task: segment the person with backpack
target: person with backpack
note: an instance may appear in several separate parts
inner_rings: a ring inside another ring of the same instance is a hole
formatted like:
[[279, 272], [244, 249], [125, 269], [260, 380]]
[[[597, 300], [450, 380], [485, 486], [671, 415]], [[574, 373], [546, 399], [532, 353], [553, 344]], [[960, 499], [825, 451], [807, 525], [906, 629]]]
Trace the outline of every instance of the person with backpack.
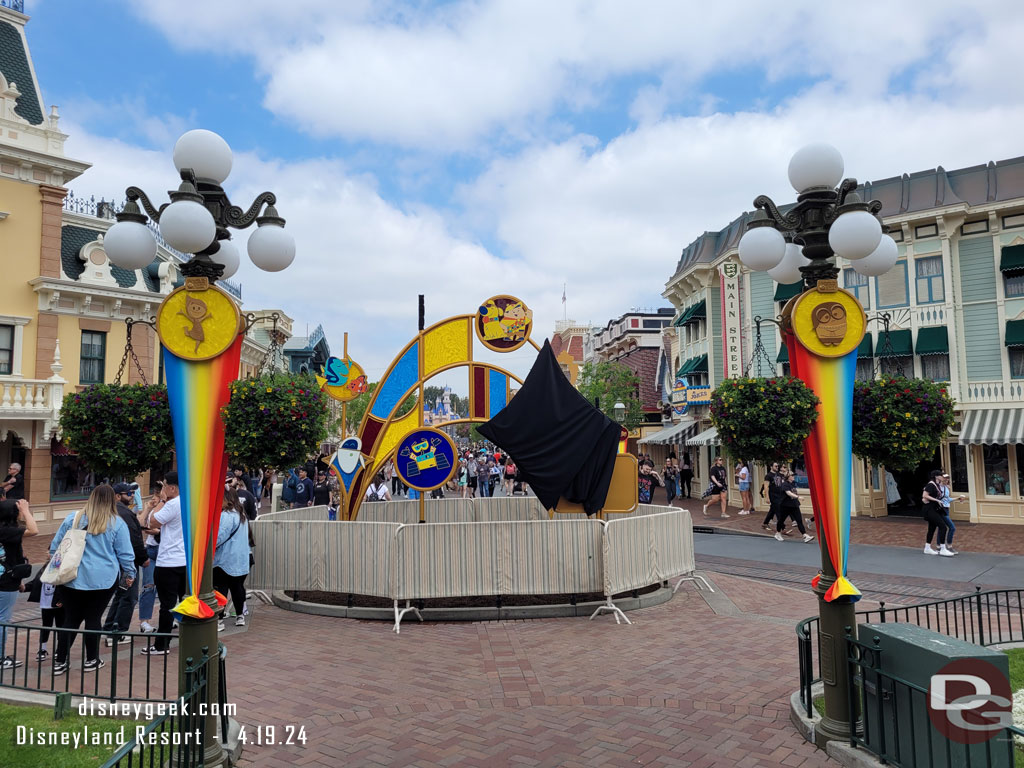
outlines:
[[[245, 626], [244, 614], [246, 595], [244, 584], [250, 568], [249, 529], [248, 520], [242, 509], [242, 505], [236, 490], [230, 489], [225, 491], [222, 504], [216, 547], [213, 563], [213, 580], [215, 588], [223, 595], [228, 596], [234, 604], [236, 613], [235, 626]], [[224, 608], [218, 616], [218, 630], [224, 631]]]
[[[923, 554], [952, 557], [955, 553], [946, 546], [946, 538], [949, 530], [945, 520], [945, 515], [942, 505], [942, 492], [940, 487], [942, 470], [933, 470], [930, 474], [930, 479], [923, 489], [922, 498], [924, 517], [928, 524], [926, 540], [923, 550]], [[938, 530], [937, 540], [938, 550], [933, 549], [931, 545], [931, 539]]]
[[[31, 566], [23, 554], [22, 543], [25, 536], [33, 536], [38, 534], [38, 527], [27, 502], [23, 499], [0, 499], [0, 625], [4, 624], [11, 623], [13, 609], [19, 592], [22, 587], [21, 582], [31, 574]], [[6, 655], [6, 628], [0, 626], [0, 667], [4, 669], [12, 669], [22, 665], [22, 661]]]
[[[72, 631], [59, 632], [52, 675], [57, 676], [68, 672], [70, 651], [78, 629], [84, 624], [86, 630], [100, 630], [102, 615], [115, 589], [120, 585], [130, 589], [136, 578], [135, 556], [128, 527], [117, 513], [114, 490], [110, 485], [99, 485], [93, 490], [82, 511], [69, 514], [59, 528], [50, 545], [51, 562], [43, 576], [44, 581], [52, 583], [47, 577], [53, 568], [60, 579], [60, 558], [54, 556], [59, 552], [65, 556], [64, 539], [73, 526], [85, 528], [84, 545], [74, 578], [62, 584], [58, 592], [64, 605], [64, 621], [61, 628]], [[89, 633], [84, 637], [85, 657], [82, 672], [96, 671], [106, 665], [99, 657], [99, 633]]]
[[390, 492], [387, 487], [383, 473], [378, 472], [365, 494], [365, 501], [371, 502], [386, 501], [391, 501], [392, 497]]
[[788, 471], [782, 477], [782, 482], [777, 485], [778, 489], [777, 493], [781, 494], [776, 531], [774, 538], [779, 541], [784, 541], [783, 532], [786, 517], [792, 517], [799, 531], [803, 536], [803, 543], [811, 542], [815, 537], [807, 533], [800, 507], [800, 497], [796, 488], [795, 473]]

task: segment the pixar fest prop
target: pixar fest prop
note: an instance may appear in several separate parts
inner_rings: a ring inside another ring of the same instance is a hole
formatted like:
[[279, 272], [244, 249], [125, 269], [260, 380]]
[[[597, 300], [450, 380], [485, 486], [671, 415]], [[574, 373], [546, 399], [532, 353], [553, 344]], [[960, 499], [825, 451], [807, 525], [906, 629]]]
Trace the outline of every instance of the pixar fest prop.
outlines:
[[437, 429], [427, 427], [414, 430], [405, 436], [400, 443], [396, 452], [395, 467], [404, 484], [421, 491], [429, 491], [441, 487], [453, 476], [457, 465], [457, 449], [451, 438], [443, 432]]
[[[860, 591], [846, 578], [850, 541], [850, 515], [852, 472], [852, 400], [856, 369], [857, 349], [865, 334], [867, 322], [863, 309], [854, 295], [837, 287], [836, 280], [822, 279], [815, 287], [791, 299], [783, 311], [783, 331], [793, 374], [804, 381], [820, 399], [819, 416], [805, 442], [805, 456], [814, 511], [821, 537], [827, 547], [829, 559], [838, 577], [823, 598], [829, 602], [841, 598], [851, 601], [860, 599]], [[820, 576], [811, 582], [816, 587]]]

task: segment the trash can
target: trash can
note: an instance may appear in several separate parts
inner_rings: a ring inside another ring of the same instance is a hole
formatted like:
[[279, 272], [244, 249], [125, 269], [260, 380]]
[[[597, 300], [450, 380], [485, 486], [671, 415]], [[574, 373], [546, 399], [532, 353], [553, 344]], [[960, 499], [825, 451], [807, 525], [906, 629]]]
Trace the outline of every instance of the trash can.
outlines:
[[[980, 665], [972, 665], [969, 660], [980, 660], [988, 663], [1004, 676], [1005, 686], [998, 687], [996, 681], [990, 686], [994, 694], [1003, 695], [1003, 688], [1009, 692], [1009, 673], [1008, 658], [1005, 654], [911, 624], [885, 623], [861, 625], [858, 630], [860, 644], [878, 649], [877, 655], [867, 651], [862, 659], [860, 683], [863, 687], [864, 711], [862, 715], [865, 742], [869, 749], [888, 762], [918, 768], [959, 768], [963, 767], [1012, 768], [1014, 759], [1012, 741], [1006, 741], [1006, 732], [980, 732], [972, 738], [978, 743], [964, 743], [962, 736], [951, 738], [933, 723], [929, 710], [929, 692], [932, 678], [951, 663], [967, 661], [967, 665], [957, 664], [952, 671], [971, 672], [976, 666], [979, 670], [990, 669]], [[950, 681], [950, 691], [968, 681]], [[939, 715], [940, 722], [947, 722], [945, 715]]]

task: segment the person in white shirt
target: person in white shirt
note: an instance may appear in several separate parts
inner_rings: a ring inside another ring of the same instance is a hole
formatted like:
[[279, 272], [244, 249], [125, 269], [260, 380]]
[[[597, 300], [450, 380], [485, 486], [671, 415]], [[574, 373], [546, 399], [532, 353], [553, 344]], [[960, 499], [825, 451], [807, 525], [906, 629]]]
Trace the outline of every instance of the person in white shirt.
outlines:
[[[173, 627], [173, 609], [187, 593], [187, 581], [185, 547], [182, 524], [177, 472], [169, 472], [165, 477], [161, 495], [162, 503], [158, 504], [149, 517], [150, 527], [146, 532], [155, 535], [160, 534], [159, 547], [154, 572], [154, 582], [160, 603], [157, 633], [170, 633]], [[167, 655], [169, 638], [159, 636], [152, 645], [142, 649], [142, 653], [154, 655]]]

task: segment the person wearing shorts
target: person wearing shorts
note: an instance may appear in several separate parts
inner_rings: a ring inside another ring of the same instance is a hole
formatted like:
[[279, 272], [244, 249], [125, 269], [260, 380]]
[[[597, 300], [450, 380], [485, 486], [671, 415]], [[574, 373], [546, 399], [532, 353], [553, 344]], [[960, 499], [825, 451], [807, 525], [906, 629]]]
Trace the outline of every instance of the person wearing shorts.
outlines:
[[747, 515], [753, 512], [753, 500], [751, 491], [750, 472], [749, 467], [744, 463], [741, 462], [736, 465], [736, 479], [741, 496], [741, 504], [740, 515]]

